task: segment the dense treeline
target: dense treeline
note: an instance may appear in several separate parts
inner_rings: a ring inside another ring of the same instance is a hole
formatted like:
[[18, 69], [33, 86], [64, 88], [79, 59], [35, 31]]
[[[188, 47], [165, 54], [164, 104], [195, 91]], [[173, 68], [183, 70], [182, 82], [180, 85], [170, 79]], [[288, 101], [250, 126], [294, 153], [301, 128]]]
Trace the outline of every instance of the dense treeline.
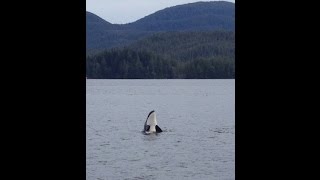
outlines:
[[235, 50], [235, 37], [233, 31], [206, 31], [204, 32], [167, 32], [155, 34], [134, 43], [129, 46], [131, 48], [135, 50], [146, 51], [153, 52], [151, 53], [159, 54], [165, 58], [174, 59], [185, 61], [192, 59], [196, 59], [201, 57], [208, 58], [215, 56], [222, 56], [232, 58], [234, 58]]
[[144, 51], [137, 51], [125, 48], [121, 49], [114, 49], [106, 51], [98, 55], [88, 57], [87, 62], [87, 77], [95, 79], [153, 79], [153, 78], [157, 79], [186, 78], [196, 78], [225, 79], [234, 78], [234, 63], [233, 59], [225, 57], [215, 57], [204, 59], [200, 58], [191, 60], [186, 62], [174, 60], [165, 59], [155, 54]]
[[155, 78], [210, 78], [214, 79], [223, 78], [223, 79], [234, 78], [234, 32], [218, 31], [212, 32], [170, 32], [156, 34], [141, 40], [127, 47], [110, 49], [87, 57], [87, 78], [94, 78], [111, 79], [116, 78], [137, 79], [146, 78], [144, 79]]
[[88, 78], [104, 78], [102, 79], [119, 78], [170, 78], [172, 71], [170, 66], [171, 62], [161, 59], [155, 55], [150, 53], [144, 52], [139, 52], [124, 48], [125, 49], [115, 49], [109, 50], [97, 55], [87, 58], [87, 74]]

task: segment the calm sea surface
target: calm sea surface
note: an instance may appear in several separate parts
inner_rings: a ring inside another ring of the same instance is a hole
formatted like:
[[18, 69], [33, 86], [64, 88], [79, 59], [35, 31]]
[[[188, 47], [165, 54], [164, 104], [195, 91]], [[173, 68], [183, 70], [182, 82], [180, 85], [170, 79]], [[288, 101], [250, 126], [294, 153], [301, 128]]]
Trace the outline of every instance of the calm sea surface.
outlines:
[[[122, 179], [201, 179], [235, 179], [235, 80], [87, 80], [86, 95], [86, 158], [87, 180], [109, 179], [113, 180]], [[164, 132], [159, 134], [145, 135], [141, 132], [148, 113], [152, 110], [156, 111], [158, 124]]]

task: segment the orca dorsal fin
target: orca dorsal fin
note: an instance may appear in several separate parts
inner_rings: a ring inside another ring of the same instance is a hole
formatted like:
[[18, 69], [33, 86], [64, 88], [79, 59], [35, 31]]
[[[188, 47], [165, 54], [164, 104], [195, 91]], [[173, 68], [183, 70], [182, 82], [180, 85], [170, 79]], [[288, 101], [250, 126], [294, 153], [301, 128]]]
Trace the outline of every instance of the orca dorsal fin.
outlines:
[[157, 125], [155, 127], [157, 133], [158, 133], [162, 132], [161, 128]]

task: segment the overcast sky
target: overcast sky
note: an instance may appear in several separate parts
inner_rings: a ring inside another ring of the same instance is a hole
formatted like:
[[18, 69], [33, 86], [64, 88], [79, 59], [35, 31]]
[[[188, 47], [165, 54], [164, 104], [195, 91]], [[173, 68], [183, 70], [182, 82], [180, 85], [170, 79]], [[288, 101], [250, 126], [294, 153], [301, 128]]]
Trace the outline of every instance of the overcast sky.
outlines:
[[[123, 24], [136, 21], [137, 20], [164, 8], [173, 6], [183, 4], [201, 1], [208, 1], [206, 0], [86, 0], [86, 10], [95, 14], [102, 18], [111, 23], [118, 24]], [[235, 0], [226, 0], [224, 1], [235, 2]]]

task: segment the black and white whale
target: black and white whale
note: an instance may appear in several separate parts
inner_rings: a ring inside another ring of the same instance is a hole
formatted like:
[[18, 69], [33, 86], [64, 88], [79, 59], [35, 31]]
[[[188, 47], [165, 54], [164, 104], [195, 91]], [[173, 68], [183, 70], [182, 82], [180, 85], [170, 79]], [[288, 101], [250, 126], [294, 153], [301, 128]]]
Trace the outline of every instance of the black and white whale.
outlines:
[[145, 122], [144, 127], [144, 132], [147, 134], [154, 133], [158, 133], [162, 132], [161, 128], [158, 126], [156, 118], [156, 114], [154, 110], [150, 112]]

